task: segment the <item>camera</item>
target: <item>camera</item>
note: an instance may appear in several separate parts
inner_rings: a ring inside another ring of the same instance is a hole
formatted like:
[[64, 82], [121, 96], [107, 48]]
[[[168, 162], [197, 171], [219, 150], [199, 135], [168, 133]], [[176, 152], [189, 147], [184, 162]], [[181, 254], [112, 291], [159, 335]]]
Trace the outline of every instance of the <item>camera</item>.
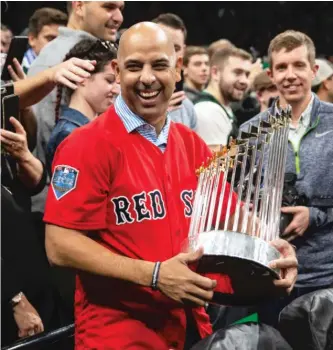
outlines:
[[[300, 195], [297, 190], [295, 186], [297, 178], [297, 175], [293, 173], [286, 173], [285, 175], [283, 192], [282, 195], [282, 207], [291, 206], [307, 206], [307, 199], [304, 195]], [[280, 224], [280, 237], [284, 231], [293, 219], [293, 215], [289, 214], [281, 213]]]

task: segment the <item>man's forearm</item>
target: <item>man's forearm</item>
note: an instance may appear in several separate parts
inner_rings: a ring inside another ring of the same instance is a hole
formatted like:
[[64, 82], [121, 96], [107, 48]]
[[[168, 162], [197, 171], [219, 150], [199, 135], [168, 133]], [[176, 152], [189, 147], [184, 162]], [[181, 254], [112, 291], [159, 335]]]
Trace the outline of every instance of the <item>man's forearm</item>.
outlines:
[[44, 169], [42, 163], [30, 153], [29, 154], [26, 159], [18, 160], [17, 167], [18, 165], [18, 176], [22, 183], [28, 188], [32, 188], [37, 187], [37, 186], [40, 182], [42, 178]]
[[22, 109], [32, 105], [38, 102], [51, 92], [55, 86], [55, 84], [52, 78], [53, 74], [53, 68], [49, 68], [41, 72], [35, 76], [26, 78], [27, 79], [17, 81], [13, 83], [14, 87], [14, 93], [20, 97], [20, 108]]
[[46, 227], [46, 250], [49, 261], [54, 264], [60, 266], [68, 267], [107, 277], [119, 279], [127, 281], [144, 286], [150, 286], [152, 278], [154, 263], [141, 260], [128, 258], [114, 253], [78, 231], [47, 224]]

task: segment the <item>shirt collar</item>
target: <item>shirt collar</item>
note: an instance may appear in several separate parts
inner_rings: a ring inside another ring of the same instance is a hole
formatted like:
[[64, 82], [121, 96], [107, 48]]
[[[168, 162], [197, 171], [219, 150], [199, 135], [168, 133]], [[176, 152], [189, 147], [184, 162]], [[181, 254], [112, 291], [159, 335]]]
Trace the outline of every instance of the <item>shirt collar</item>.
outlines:
[[[310, 125], [311, 117], [311, 113], [314, 101], [314, 95], [315, 94], [311, 93], [311, 98], [306, 108], [302, 113], [300, 117], [299, 122], [300, 123], [307, 127], [308, 126]], [[279, 105], [279, 98], [278, 98], [275, 103], [274, 110], [278, 112], [279, 114], [281, 113], [281, 109]], [[293, 127], [291, 126], [290, 126], [291, 128]]]
[[35, 52], [31, 47], [29, 50], [28, 48], [27, 55], [31, 57], [28, 57], [32, 60], [36, 59], [37, 56]]
[[[146, 125], [150, 127], [152, 126], [144, 120], [139, 116], [130, 110], [120, 93], [116, 99], [115, 104], [115, 108], [116, 112], [121, 119], [128, 133], [130, 133]], [[161, 134], [166, 135], [166, 139], [167, 137], [170, 126], [171, 120], [167, 114], [166, 122], [162, 129]]]
[[75, 109], [71, 108], [67, 106], [63, 106], [61, 110], [61, 115], [59, 119], [60, 120], [66, 120], [73, 123], [74, 124], [80, 126], [82, 126], [89, 123], [90, 121], [88, 118], [79, 111]]
[[312, 93], [310, 101], [308, 105], [301, 115], [300, 119], [300, 123], [307, 127], [310, 125], [311, 117], [311, 113], [313, 105], [314, 100], [314, 96], [313, 93]]

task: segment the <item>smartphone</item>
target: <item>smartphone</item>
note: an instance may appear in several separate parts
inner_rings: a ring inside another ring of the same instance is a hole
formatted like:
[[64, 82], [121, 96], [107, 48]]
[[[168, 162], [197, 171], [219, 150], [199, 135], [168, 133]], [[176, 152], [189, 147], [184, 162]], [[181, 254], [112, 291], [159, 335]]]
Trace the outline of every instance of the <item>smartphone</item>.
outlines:
[[4, 66], [2, 72], [1, 76], [1, 80], [6, 81], [12, 80], [8, 70], [8, 65], [11, 65], [13, 68], [13, 59], [15, 58], [21, 63], [23, 59], [25, 53], [28, 47], [28, 37], [26, 36], [14, 36], [12, 40], [11, 41]]
[[178, 82], [176, 82], [175, 91], [175, 92], [182, 91], [183, 91], [184, 81], [183, 69], [181, 72], [181, 80]]
[[1, 96], [1, 108], [2, 106], [1, 115], [1, 128], [12, 132], [16, 132], [13, 126], [9, 121], [10, 117], [14, 117], [19, 120], [21, 119], [19, 117], [20, 113], [19, 102], [19, 98], [17, 95], [13, 94], [8, 94], [10, 95]]

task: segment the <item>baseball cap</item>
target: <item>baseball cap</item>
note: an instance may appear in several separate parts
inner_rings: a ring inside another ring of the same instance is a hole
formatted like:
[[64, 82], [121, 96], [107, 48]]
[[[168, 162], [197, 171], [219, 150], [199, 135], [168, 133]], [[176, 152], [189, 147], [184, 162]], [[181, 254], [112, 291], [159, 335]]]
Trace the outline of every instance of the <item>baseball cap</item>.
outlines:
[[333, 68], [332, 64], [328, 61], [324, 59], [316, 59], [315, 62], [319, 67], [316, 76], [312, 82], [312, 86], [316, 86], [320, 84], [325, 80], [329, 78], [329, 77], [333, 75]]
[[265, 89], [270, 87], [274, 85], [274, 84], [268, 76], [266, 71], [263, 71], [257, 75], [256, 76], [253, 83], [253, 87], [255, 91], [260, 91], [261, 89]]

